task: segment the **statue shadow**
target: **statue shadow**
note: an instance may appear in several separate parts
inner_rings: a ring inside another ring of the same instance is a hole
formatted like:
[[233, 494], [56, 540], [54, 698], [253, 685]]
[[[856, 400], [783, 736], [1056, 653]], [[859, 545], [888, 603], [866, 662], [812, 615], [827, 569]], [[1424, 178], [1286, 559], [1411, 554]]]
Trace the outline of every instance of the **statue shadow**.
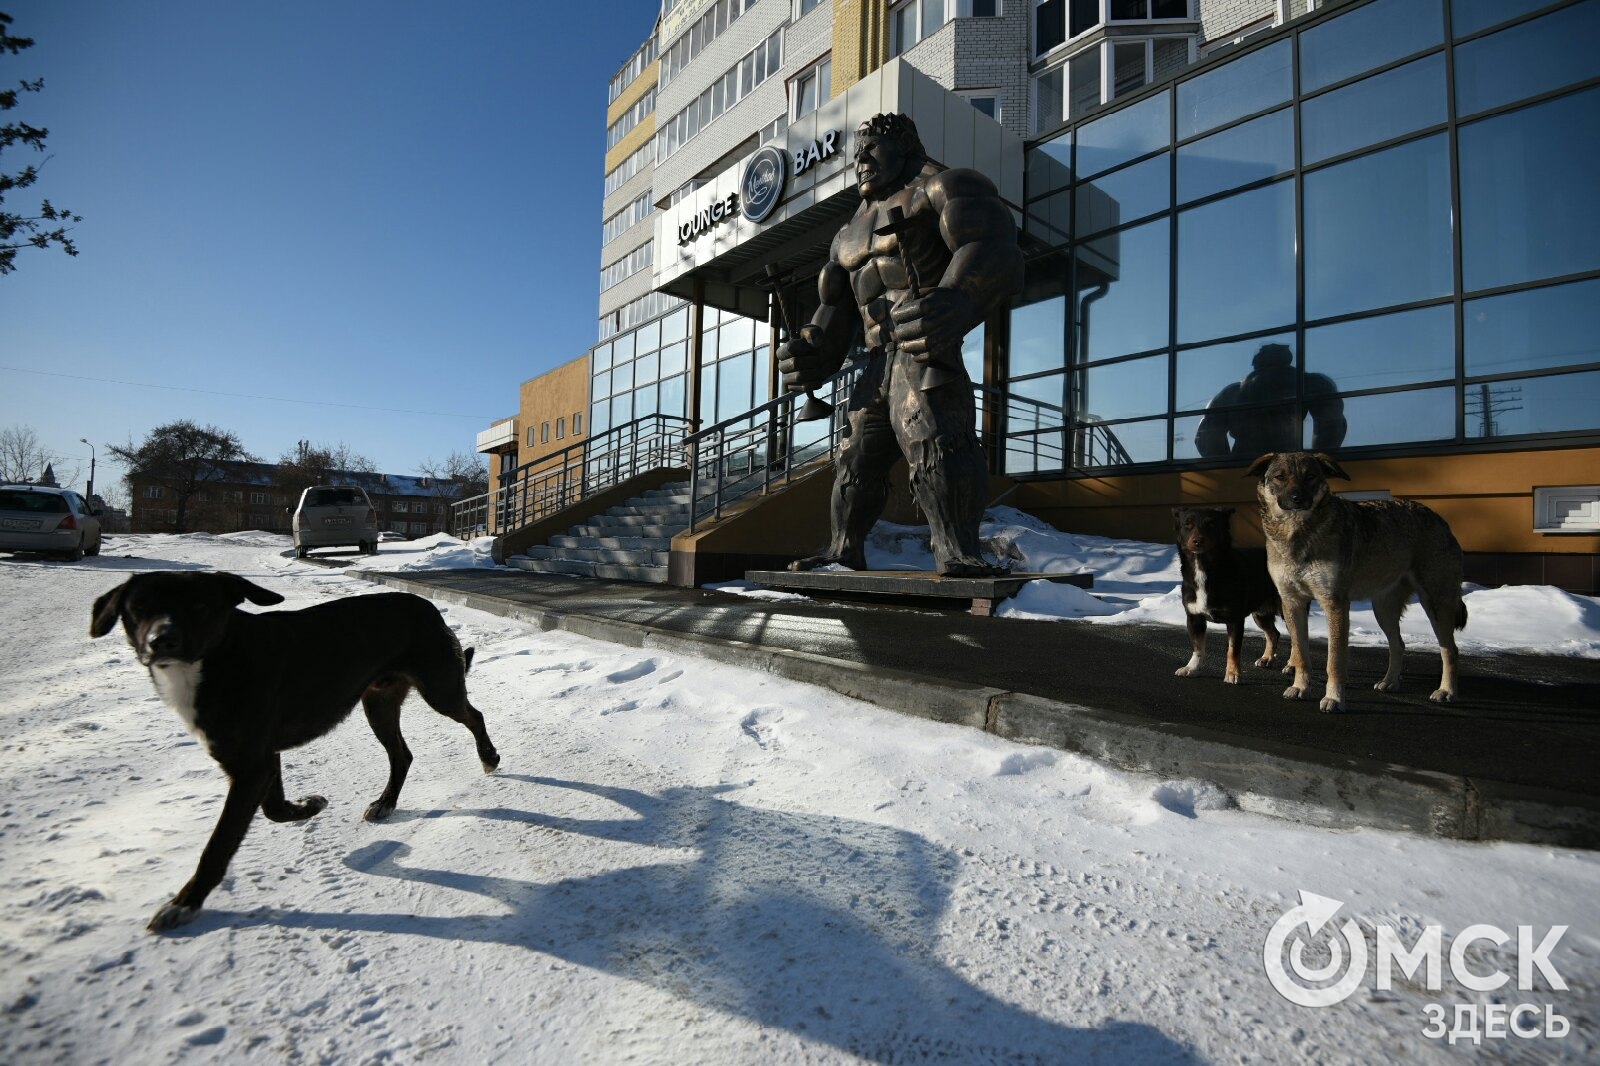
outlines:
[[504, 775], [511, 780], [581, 792], [617, 803], [628, 813], [615, 819], [576, 819], [502, 808], [424, 813], [413, 817], [473, 816], [673, 851], [666, 861], [545, 883], [408, 865], [409, 846], [386, 840], [360, 848], [345, 859], [346, 866], [370, 876], [434, 885], [490, 899], [498, 913], [446, 916], [270, 911], [230, 917], [228, 924], [387, 933], [519, 946], [650, 986], [709, 1008], [830, 1045], [870, 1061], [1194, 1063], [1200, 1059], [1152, 1026], [1118, 1020], [1079, 1027], [1049, 1019], [997, 998], [952, 968], [942, 955], [940, 923], [959, 867], [956, 856], [909, 832], [840, 818], [761, 809], [720, 798], [736, 786], [670, 788], [659, 794], [573, 781]]

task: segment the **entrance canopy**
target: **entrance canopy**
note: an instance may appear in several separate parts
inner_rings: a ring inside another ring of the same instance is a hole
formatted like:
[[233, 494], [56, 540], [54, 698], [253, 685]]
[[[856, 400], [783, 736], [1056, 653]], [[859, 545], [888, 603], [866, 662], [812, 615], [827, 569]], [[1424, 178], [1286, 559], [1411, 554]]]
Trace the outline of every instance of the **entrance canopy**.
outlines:
[[1006, 203], [1019, 210], [1023, 197], [1023, 141], [901, 59], [894, 59], [812, 113], [790, 125], [784, 137], [762, 146], [673, 207], [657, 213], [654, 288], [691, 301], [699, 294], [707, 305], [758, 319], [766, 317], [771, 284], [765, 273], [770, 263], [787, 279], [797, 271], [814, 272], [825, 258], [833, 237], [859, 204], [852, 162], [855, 128], [876, 113], [904, 113], [914, 121], [929, 158], [945, 166], [973, 168], [992, 179]]

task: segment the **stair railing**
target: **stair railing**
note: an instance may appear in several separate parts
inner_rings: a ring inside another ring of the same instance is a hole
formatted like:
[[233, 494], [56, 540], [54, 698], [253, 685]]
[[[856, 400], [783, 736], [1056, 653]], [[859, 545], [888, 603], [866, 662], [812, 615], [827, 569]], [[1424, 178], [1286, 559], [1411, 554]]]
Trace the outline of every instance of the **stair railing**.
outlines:
[[613, 428], [526, 463], [507, 474], [496, 490], [452, 504], [448, 517], [450, 534], [464, 539], [483, 534], [503, 534], [545, 518], [603, 490], [651, 469], [686, 465], [685, 440], [693, 425], [686, 418], [654, 413]]

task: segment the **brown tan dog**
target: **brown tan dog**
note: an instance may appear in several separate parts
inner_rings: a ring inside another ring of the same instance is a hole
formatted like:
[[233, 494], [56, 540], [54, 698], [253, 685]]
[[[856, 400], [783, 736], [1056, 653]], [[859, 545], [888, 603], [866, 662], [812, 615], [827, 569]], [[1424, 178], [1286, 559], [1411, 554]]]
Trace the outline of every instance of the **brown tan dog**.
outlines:
[[1306, 699], [1311, 685], [1307, 663], [1309, 605], [1315, 598], [1328, 618], [1327, 686], [1319, 708], [1325, 712], [1342, 711], [1351, 599], [1369, 599], [1389, 647], [1388, 669], [1374, 688], [1393, 692], [1400, 687], [1404, 644], [1398, 624], [1411, 593], [1418, 593], [1440, 646], [1443, 676], [1430, 700], [1447, 703], [1455, 698], [1458, 654], [1453, 632], [1466, 625], [1467, 611], [1461, 597], [1462, 551], [1442, 517], [1415, 501], [1382, 500], [1358, 502], [1340, 499], [1329, 489], [1328, 477], [1350, 478], [1327, 454], [1303, 452], [1268, 453], [1255, 460], [1247, 475], [1256, 477], [1270, 570], [1291, 636], [1292, 683], [1284, 698]]

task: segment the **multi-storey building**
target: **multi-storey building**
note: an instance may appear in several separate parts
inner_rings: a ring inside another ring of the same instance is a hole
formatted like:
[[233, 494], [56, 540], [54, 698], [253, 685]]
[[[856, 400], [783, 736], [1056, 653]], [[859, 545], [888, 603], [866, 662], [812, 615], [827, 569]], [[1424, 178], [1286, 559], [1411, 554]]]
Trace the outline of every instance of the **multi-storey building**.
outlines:
[[[849, 145], [857, 123], [879, 110], [910, 114], [934, 160], [987, 173], [1018, 217], [1029, 270], [1024, 294], [967, 340], [973, 381], [1012, 398], [986, 417], [993, 469], [1017, 483], [1008, 500], [1075, 531], [1165, 540], [1174, 504], [1254, 502], [1242, 472], [1260, 441], [1334, 449], [1360, 492], [1420, 498], [1449, 518], [1466, 551], [1472, 580], [1545, 582], [1592, 594], [1600, 587], [1600, 199], [1592, 195], [1600, 113], [1600, 0], [668, 0], [653, 33], [612, 83], [599, 344], [588, 355], [590, 435], [654, 412], [712, 425], [776, 396], [774, 283], [798, 321], [808, 317], [829, 239], [856, 205]], [[740, 209], [747, 170], [767, 146], [782, 152], [777, 195], [759, 219]]]

